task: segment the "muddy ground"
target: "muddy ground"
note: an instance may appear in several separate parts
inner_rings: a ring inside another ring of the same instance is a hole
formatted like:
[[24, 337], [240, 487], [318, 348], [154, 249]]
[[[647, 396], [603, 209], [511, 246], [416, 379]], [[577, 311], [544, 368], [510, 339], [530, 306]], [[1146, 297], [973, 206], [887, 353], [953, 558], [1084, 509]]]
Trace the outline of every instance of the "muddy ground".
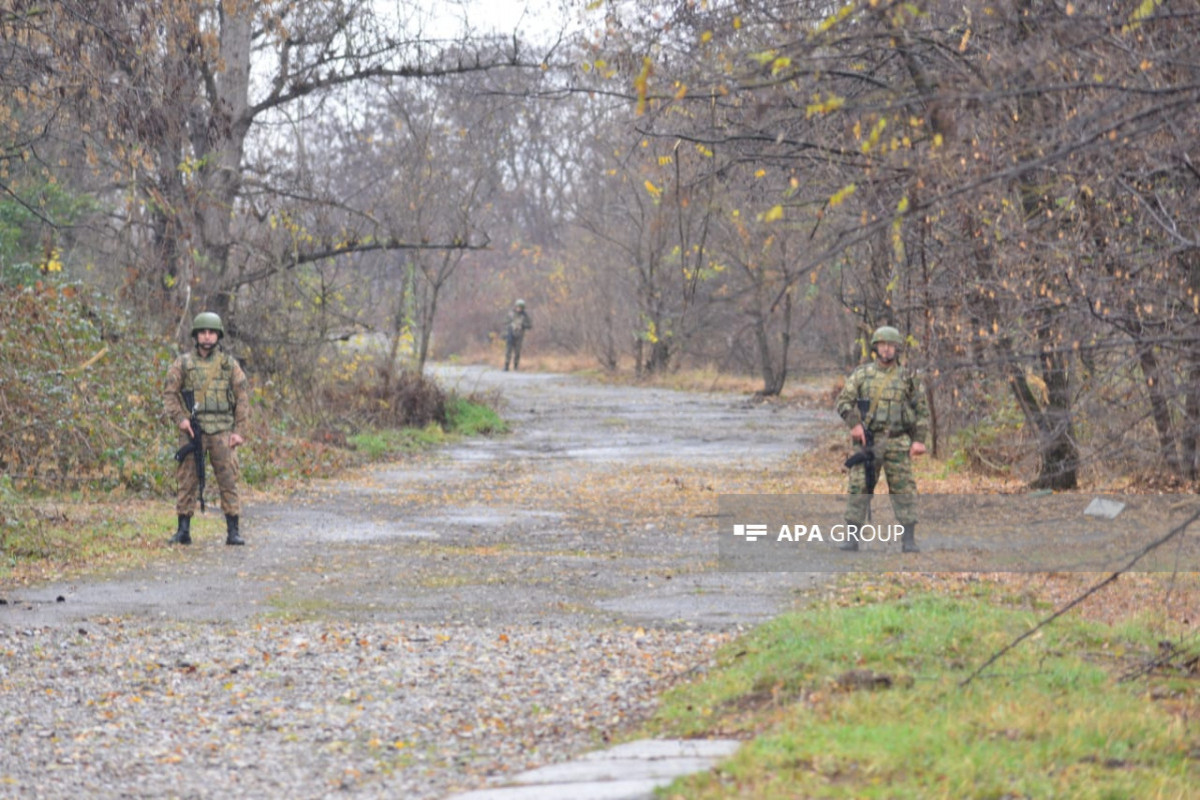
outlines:
[[242, 516], [247, 548], [224, 547], [222, 517], [213, 509], [193, 522], [195, 544], [172, 562], [107, 581], [52, 585], [20, 592], [0, 614], [0, 624], [55, 624], [100, 615], [218, 621], [244, 619], [263, 614], [484, 625], [523, 623], [569, 626], [641, 625], [724, 628], [758, 622], [789, 606], [797, 591], [819, 580], [815, 575], [725, 574], [716, 571], [718, 492], [754, 490], [754, 474], [785, 459], [835, 422], [831, 415], [758, 403], [747, 397], [596, 384], [563, 375], [503, 372], [493, 368], [437, 366], [438, 379], [459, 391], [498, 396], [513, 430], [509, 435], [463, 441], [437, 453], [357, 471], [337, 481], [320, 482], [283, 502], [250, 502]]

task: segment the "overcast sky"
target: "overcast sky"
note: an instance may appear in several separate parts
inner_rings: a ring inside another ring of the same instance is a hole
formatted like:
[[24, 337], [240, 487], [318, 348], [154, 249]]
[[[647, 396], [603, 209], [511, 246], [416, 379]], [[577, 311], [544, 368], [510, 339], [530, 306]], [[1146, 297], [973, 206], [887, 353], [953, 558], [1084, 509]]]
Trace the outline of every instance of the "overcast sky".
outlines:
[[[440, 38], [455, 38], [467, 29], [477, 34], [491, 33], [509, 35], [518, 31], [524, 38], [539, 40], [557, 36], [565, 28], [578, 29], [586, 2], [582, 0], [418, 0], [425, 10], [425, 30], [428, 35]], [[413, 0], [376, 0], [377, 8], [388, 17], [411, 13]]]

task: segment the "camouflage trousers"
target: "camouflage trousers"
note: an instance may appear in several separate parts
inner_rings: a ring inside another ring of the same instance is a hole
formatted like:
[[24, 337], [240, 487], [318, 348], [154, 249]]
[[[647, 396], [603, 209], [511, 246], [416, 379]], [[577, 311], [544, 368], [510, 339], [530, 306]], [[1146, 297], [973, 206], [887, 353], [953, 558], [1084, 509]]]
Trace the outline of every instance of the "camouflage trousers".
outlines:
[[[890, 437], [883, 449], [882, 458], [876, 457], [877, 481], [885, 476], [891, 503], [897, 522], [907, 525], [917, 523], [916, 503], [917, 487], [912, 472], [909, 450], [913, 441], [906, 435]], [[849, 495], [845, 517], [846, 522], [862, 526], [866, 521], [872, 497], [866, 494], [866, 464], [857, 464], [850, 470], [849, 483]]]
[[505, 369], [508, 369], [511, 361], [512, 369], [518, 369], [523, 340], [523, 335], [515, 335], [511, 334], [506, 337], [505, 364]]
[[[203, 446], [210, 462], [219, 488], [220, 504], [223, 514], [240, 515], [240, 501], [237, 486], [240, 475], [236, 452], [228, 443], [232, 432], [203, 435]], [[176, 513], [180, 515], [192, 515], [199, 500], [199, 484], [193, 454], [178, 465], [176, 473], [178, 489], [177, 494]], [[181, 435], [180, 446], [186, 445], [189, 441], [186, 435]]]

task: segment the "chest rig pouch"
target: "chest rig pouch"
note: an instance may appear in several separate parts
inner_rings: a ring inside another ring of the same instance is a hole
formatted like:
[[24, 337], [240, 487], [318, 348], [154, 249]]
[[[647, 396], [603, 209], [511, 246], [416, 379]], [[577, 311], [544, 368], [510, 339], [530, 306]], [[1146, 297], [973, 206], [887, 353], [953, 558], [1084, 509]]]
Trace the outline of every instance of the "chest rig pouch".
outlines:
[[184, 372], [182, 389], [194, 392], [196, 413], [206, 433], [216, 433], [232, 429], [234, 423], [233, 368], [232, 358], [227, 353], [219, 353], [208, 359], [200, 359], [193, 353], [186, 353], [183, 362]]
[[872, 364], [863, 387], [864, 392], [870, 399], [867, 424], [874, 431], [885, 431], [891, 434], [910, 433], [915, 422], [916, 414], [913, 402], [913, 393], [910, 375], [899, 367], [886, 371], [880, 370]]

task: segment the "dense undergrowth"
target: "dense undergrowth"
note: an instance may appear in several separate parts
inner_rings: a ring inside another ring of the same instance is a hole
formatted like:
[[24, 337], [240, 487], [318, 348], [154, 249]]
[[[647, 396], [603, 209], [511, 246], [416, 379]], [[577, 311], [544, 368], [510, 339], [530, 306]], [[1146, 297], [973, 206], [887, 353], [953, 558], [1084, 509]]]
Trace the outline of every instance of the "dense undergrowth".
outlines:
[[[9, 569], [20, 559], [44, 559], [63, 546], [54, 533], [60, 512], [47, 512], [45, 507], [114, 499], [128, 503], [170, 497], [175, 489], [177, 434], [162, 412], [162, 382], [179, 345], [83, 287], [37, 279], [0, 285], [0, 550]], [[295, 391], [279, 385], [287, 376], [273, 375], [267, 381], [250, 369], [251, 409], [248, 445], [239, 452], [243, 478], [248, 487], [277, 487], [330, 473], [353, 464], [412, 451], [460, 434], [475, 435], [504, 431], [504, 424], [482, 398], [446, 394], [434, 381], [404, 370], [387, 371], [378, 357], [353, 353], [355, 380], [344, 380], [344, 370], [328, 369], [328, 380]]]

